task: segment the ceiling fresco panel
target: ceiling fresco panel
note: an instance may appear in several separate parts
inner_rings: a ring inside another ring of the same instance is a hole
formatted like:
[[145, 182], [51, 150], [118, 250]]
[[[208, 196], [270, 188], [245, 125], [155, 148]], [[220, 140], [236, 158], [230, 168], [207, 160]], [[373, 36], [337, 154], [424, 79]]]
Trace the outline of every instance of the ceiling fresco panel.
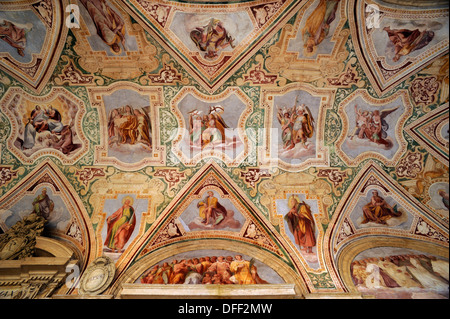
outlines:
[[[431, 8], [427, 10], [419, 8], [398, 9], [381, 1], [352, 1], [348, 1], [349, 21], [355, 39], [359, 45], [355, 46], [355, 52], [359, 57], [365, 71], [378, 94], [382, 94], [392, 89], [405, 78], [446, 52], [448, 45], [448, 8], [444, 6], [440, 9]], [[365, 48], [364, 53], [360, 48]]]
[[113, 164], [123, 169], [134, 170], [150, 165], [157, 166], [164, 165], [165, 161], [164, 147], [160, 143], [159, 109], [162, 105], [162, 87], [144, 88], [138, 85], [127, 82], [117, 82], [108, 87], [88, 89], [92, 105], [96, 107], [99, 114], [100, 126], [100, 144], [96, 149], [96, 164]]
[[[46, 95], [38, 97], [29, 94], [18, 88], [14, 88], [7, 92], [1, 102], [2, 108], [9, 118], [13, 130], [8, 142], [8, 148], [24, 163], [30, 164], [43, 154], [55, 156], [65, 164], [74, 163], [87, 152], [89, 142], [82, 129], [82, 119], [87, 110], [84, 103], [74, 95], [62, 88], [55, 88]], [[62, 136], [58, 140], [55, 135]]]
[[29, 88], [36, 91], [41, 91], [51, 75], [58, 61], [59, 56], [61, 53], [68, 30], [64, 21], [64, 10], [67, 5], [67, 1], [35, 1], [20, 1], [2, 2], [2, 9], [0, 17], [2, 24], [2, 40], [0, 43], [0, 63], [1, 69], [10, 74], [20, 82], [24, 83]]
[[[392, 236], [409, 237], [413, 238], [424, 237], [431, 241], [448, 242], [448, 237], [445, 232], [439, 230], [442, 226], [433, 219], [428, 219], [429, 213], [425, 216], [421, 214], [428, 210], [403, 189], [375, 165], [369, 162], [354, 180], [346, 195], [341, 202], [335, 216], [340, 221], [335, 223], [335, 232], [332, 246], [335, 248], [332, 254], [336, 254], [345, 242], [367, 233], [372, 235], [385, 234]], [[375, 205], [378, 201], [382, 205]]]
[[51, 161], [45, 161], [32, 172], [25, 177], [12, 189], [2, 197], [1, 206], [2, 217], [1, 226], [2, 230], [5, 231], [13, 226], [19, 220], [27, 216], [32, 212], [39, 211], [41, 215], [45, 215], [47, 220], [47, 230], [52, 237], [55, 237], [67, 242], [76, 250], [79, 260], [79, 264], [83, 269], [93, 257], [91, 250], [95, 245], [92, 224], [88, 222], [89, 218], [83, 203], [78, 196], [76, 192], [62, 173]]
[[[172, 54], [177, 57], [184, 67], [211, 93], [215, 91], [264, 44], [268, 37], [272, 36], [296, 11], [304, 3], [300, 1], [261, 1], [211, 5], [199, 3], [153, 2], [142, 0], [123, 1], [130, 14], [138, 21], [142, 21], [147, 31], [165, 47]], [[216, 35], [211, 39], [212, 29]]]

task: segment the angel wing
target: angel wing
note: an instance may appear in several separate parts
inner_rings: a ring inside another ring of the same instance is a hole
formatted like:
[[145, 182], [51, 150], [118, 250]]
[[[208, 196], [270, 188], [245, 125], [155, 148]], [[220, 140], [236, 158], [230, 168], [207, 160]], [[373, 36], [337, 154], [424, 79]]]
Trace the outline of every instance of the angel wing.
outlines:
[[141, 112], [145, 117], [148, 123], [148, 127], [149, 127], [151, 133], [151, 122], [149, 114], [150, 114], [151, 108], [150, 106], [146, 106], [141, 108]]
[[311, 126], [315, 127], [314, 126], [314, 119], [311, 112], [309, 107], [305, 105], [305, 109], [311, 122]]
[[400, 106], [397, 106], [397, 107], [389, 109], [381, 110], [380, 113], [380, 117], [383, 119], [388, 115], [392, 113], [397, 110]]
[[220, 113], [215, 112], [213, 113], [212, 113], [216, 121], [216, 126], [222, 126], [225, 130], [225, 128], [229, 128], [229, 127], [225, 122]]
[[308, 138], [312, 137], [314, 130], [314, 122], [315, 122], [311, 112], [308, 106], [304, 105], [306, 106], [304, 107], [308, 116], [307, 115], [308, 123], [308, 124], [310, 128], [310, 133], [306, 136], [308, 136]]
[[210, 114], [217, 113], [215, 114], [220, 114], [224, 113], [224, 108], [222, 106], [218, 105], [214, 106], [210, 106], [210, 108], [209, 112]]

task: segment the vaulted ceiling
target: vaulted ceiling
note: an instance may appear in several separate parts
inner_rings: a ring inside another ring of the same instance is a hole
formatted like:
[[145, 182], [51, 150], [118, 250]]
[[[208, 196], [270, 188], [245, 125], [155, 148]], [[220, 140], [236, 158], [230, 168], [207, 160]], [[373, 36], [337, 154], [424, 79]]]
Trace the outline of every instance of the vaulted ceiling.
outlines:
[[[245, 283], [249, 293], [262, 283], [275, 285], [294, 284], [297, 296], [334, 295], [422, 298], [448, 298], [448, 267], [445, 275], [440, 265], [448, 265], [449, 189], [449, 139], [448, 4], [442, 1], [372, 0], [246, 0], [224, 1], [200, 0], [25, 0], [0, 2], [0, 230], [5, 233], [17, 222], [34, 211], [47, 219], [45, 235], [63, 243], [75, 253], [81, 275], [98, 256], [110, 257], [115, 266], [115, 275], [105, 294], [117, 294], [124, 284], [175, 284], [177, 279], [164, 278], [157, 282], [150, 269], [167, 261], [221, 256], [228, 257], [232, 279], [221, 276], [216, 283], [235, 284], [240, 272], [230, 266], [239, 256], [256, 266], [257, 276]], [[376, 265], [384, 274], [382, 286], [370, 285], [370, 265]], [[59, 295], [78, 295], [78, 289], [62, 287]], [[45, 192], [50, 202], [36, 201]], [[428, 276], [433, 276], [433, 285], [426, 284]]]

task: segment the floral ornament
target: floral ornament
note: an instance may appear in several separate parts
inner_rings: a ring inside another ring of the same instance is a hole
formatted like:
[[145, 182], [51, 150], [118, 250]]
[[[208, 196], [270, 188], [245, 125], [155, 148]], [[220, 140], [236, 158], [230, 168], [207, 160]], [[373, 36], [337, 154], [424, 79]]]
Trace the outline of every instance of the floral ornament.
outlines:
[[400, 177], [414, 178], [418, 176], [417, 175], [422, 169], [422, 158], [423, 158], [422, 154], [418, 153], [411, 153], [411, 152], [403, 159], [402, 159], [396, 168], [396, 174]]

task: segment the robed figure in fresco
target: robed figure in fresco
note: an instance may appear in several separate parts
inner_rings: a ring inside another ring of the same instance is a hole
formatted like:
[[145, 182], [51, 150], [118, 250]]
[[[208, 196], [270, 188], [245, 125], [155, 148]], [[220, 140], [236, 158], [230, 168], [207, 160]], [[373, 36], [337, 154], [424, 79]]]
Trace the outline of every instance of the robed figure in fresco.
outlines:
[[398, 210], [396, 204], [393, 208], [379, 195], [377, 189], [372, 192], [372, 197], [370, 202], [363, 207], [364, 221], [363, 219], [362, 223], [374, 222], [380, 224], [387, 224], [387, 220], [393, 217], [398, 217], [402, 215], [402, 212]]
[[223, 144], [228, 145], [233, 142], [232, 138], [227, 138], [226, 133], [226, 129], [229, 128], [222, 116], [224, 112], [224, 107], [219, 105], [214, 106], [210, 106], [208, 115], [201, 116], [202, 111], [195, 109], [189, 112], [189, 123], [190, 145], [203, 148], [206, 147], [212, 147]]
[[257, 274], [257, 269], [254, 264], [254, 260], [253, 258], [249, 261], [243, 259], [241, 255], [236, 255], [234, 260], [230, 263], [230, 271], [235, 274], [229, 279], [236, 284], [267, 284], [267, 282], [259, 277], [258, 272]]
[[220, 204], [218, 200], [214, 195], [213, 191], [208, 191], [207, 195], [204, 200], [200, 201], [197, 205], [199, 209], [199, 215], [202, 219], [202, 223], [207, 225], [211, 224], [212, 226], [216, 226], [224, 220], [227, 215], [227, 211], [225, 207]]
[[[62, 117], [61, 113], [50, 105], [48, 108], [42, 107], [37, 104], [30, 114], [25, 125], [24, 134], [24, 138], [22, 144], [22, 149], [30, 149], [34, 147], [36, 143], [36, 137], [38, 133], [42, 133], [47, 131], [51, 132], [54, 136], [61, 136], [64, 130], [65, 133], [68, 129], [71, 133], [70, 127], [66, 126], [62, 123]], [[65, 149], [65, 155], [75, 148], [73, 144], [69, 150], [69, 148]], [[58, 143], [50, 143], [53, 147], [58, 149], [62, 145], [54, 145]]]
[[283, 149], [291, 149], [298, 145], [305, 147], [308, 139], [312, 137], [314, 133], [314, 119], [310, 109], [306, 104], [297, 105], [299, 97], [297, 96], [296, 100], [293, 106], [289, 108], [285, 107], [281, 108], [277, 106], [277, 118], [281, 126], [282, 134]]
[[122, 200], [123, 206], [110, 216], [106, 219], [107, 227], [107, 232], [106, 239], [104, 243], [108, 248], [115, 252], [122, 251], [125, 245], [128, 241], [135, 227], [136, 222], [135, 211], [133, 207], [133, 197], [127, 196]]
[[316, 8], [307, 19], [304, 27], [302, 33], [305, 48], [307, 53], [312, 53], [315, 47], [317, 46], [325, 39], [329, 32], [330, 28], [330, 24], [335, 20], [337, 8], [340, 0], [321, 0]]
[[198, 27], [190, 32], [190, 36], [193, 41], [200, 50], [205, 52], [205, 58], [211, 59], [218, 56], [217, 52], [229, 46], [233, 48], [235, 47], [234, 40], [233, 38], [226, 29], [221, 21], [215, 18], [211, 18], [208, 24], [202, 27]]
[[26, 37], [26, 33], [31, 30], [33, 24], [29, 23], [24, 25], [6, 20], [0, 20], [0, 39], [4, 41], [17, 50], [17, 53], [21, 56], [25, 55], [24, 51], [27, 43]]
[[122, 144], [142, 144], [146, 149], [151, 150], [152, 146], [151, 127], [151, 123], [150, 118], [147, 113], [149, 107], [138, 108], [134, 108], [130, 105], [126, 105], [124, 106], [112, 109], [108, 117], [108, 127], [109, 145], [111, 146], [115, 144], [118, 146]]
[[295, 243], [300, 246], [300, 249], [304, 248], [307, 253], [312, 253], [312, 247], [316, 246], [315, 231], [314, 233], [315, 224], [310, 208], [305, 202], [301, 202], [298, 196], [291, 195], [288, 201], [288, 206], [290, 210], [285, 217], [289, 228], [295, 239]]
[[34, 213], [38, 216], [40, 216], [48, 220], [50, 216], [54, 209], [54, 203], [49, 197], [47, 193], [47, 189], [43, 188], [40, 195], [39, 195], [34, 199], [32, 203], [33, 209], [33, 213]]
[[394, 54], [393, 61], [396, 62], [400, 59], [401, 56], [405, 56], [409, 54], [413, 51], [418, 50], [428, 45], [434, 37], [434, 32], [426, 30], [422, 31], [418, 29], [413, 30], [403, 29], [391, 29], [389, 25], [382, 30], [386, 31], [389, 38], [389, 40], [394, 47]]
[[119, 42], [122, 46], [126, 51], [125, 42], [125, 25], [124, 21], [119, 14], [113, 10], [106, 0], [79, 0], [86, 8], [97, 30], [97, 33], [104, 42], [111, 47], [112, 51], [116, 53], [120, 52]]
[[309, 107], [303, 104], [296, 108], [296, 112], [292, 112], [291, 121], [293, 122], [292, 133], [292, 144], [294, 145], [298, 143], [306, 144], [308, 138], [312, 137], [314, 129], [313, 120]]
[[371, 111], [363, 110], [356, 105], [354, 106], [355, 118], [355, 127], [351, 134], [349, 134], [349, 138], [352, 142], [357, 137], [358, 139], [372, 142], [389, 150], [392, 146], [392, 141], [388, 134], [389, 125], [387, 119], [388, 115], [396, 111], [400, 107], [396, 107], [388, 109]]

